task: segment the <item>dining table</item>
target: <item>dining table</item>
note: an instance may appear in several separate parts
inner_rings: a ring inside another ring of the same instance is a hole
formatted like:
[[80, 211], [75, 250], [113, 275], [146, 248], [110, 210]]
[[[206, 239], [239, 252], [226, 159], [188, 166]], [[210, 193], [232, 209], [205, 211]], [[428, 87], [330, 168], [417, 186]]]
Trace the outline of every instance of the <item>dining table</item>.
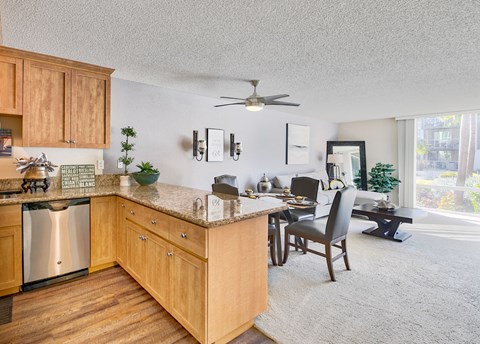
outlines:
[[[290, 209], [295, 208], [300, 209], [304, 209], [314, 207], [318, 205], [318, 203], [313, 201], [305, 200], [295, 201], [295, 195], [287, 195], [271, 193], [254, 193], [248, 194], [244, 193], [240, 193], [240, 196], [252, 198], [267, 202], [276, 203], [287, 202]], [[294, 221], [288, 209], [286, 210], [280, 211], [269, 215], [269, 221], [275, 225], [276, 231], [276, 246], [277, 262], [278, 266], [283, 266], [283, 260], [281, 236], [281, 229], [280, 222], [282, 213], [289, 224], [293, 223]], [[299, 237], [294, 240], [301, 240]]]

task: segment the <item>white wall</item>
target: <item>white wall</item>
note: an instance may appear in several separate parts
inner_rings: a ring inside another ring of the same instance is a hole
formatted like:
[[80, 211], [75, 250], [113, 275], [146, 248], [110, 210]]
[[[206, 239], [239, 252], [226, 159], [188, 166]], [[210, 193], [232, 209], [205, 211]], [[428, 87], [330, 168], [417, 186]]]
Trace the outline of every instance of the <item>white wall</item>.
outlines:
[[[57, 148], [35, 147], [22, 147], [22, 124], [21, 117], [0, 117], [0, 127], [8, 129], [12, 129], [13, 143], [12, 151], [13, 157], [0, 157], [0, 179], [17, 178], [23, 178], [23, 175], [16, 171], [15, 158], [28, 157], [38, 157], [42, 152], [46, 154], [49, 160], [56, 165], [81, 164], [97, 164], [97, 161], [103, 159], [103, 150], [99, 149], [77, 149]], [[49, 176], [56, 176], [59, 172], [59, 168], [55, 168], [55, 171]], [[101, 174], [103, 170], [96, 170], [96, 174]]]
[[[341, 123], [338, 126], [338, 141], [365, 141], [366, 149], [366, 153], [367, 173], [377, 162], [386, 163], [391, 163], [397, 171], [393, 175], [398, 178], [398, 143], [397, 124], [395, 119], [383, 119], [381, 120], [359, 121], [355, 122]], [[398, 186], [392, 193], [392, 201], [398, 204]]]
[[[122, 173], [117, 167], [117, 160], [120, 155], [121, 128], [129, 125], [134, 127], [139, 135], [132, 141], [136, 143], [136, 149], [133, 153], [135, 160], [128, 171], [132, 172], [138, 169], [134, 166], [141, 161], [150, 161], [161, 170], [160, 182], [168, 183], [210, 190], [214, 175], [231, 174], [238, 176], [240, 190], [257, 184], [263, 173], [272, 178], [278, 174], [310, 171], [323, 168], [326, 148], [326, 141], [335, 139], [337, 135], [337, 125], [325, 121], [297, 116], [266, 108], [260, 112], [249, 112], [242, 106], [216, 108], [212, 107], [223, 102], [219, 99], [214, 99], [124, 80], [112, 78], [112, 97], [111, 148], [104, 151], [105, 173]], [[205, 128], [217, 128], [225, 130], [225, 153], [223, 162], [196, 162], [192, 156], [192, 130], [199, 130], [199, 139], [205, 139]], [[310, 125], [310, 163], [306, 165], [285, 165], [286, 123]], [[237, 141], [241, 141], [244, 149], [239, 161], [234, 162], [229, 156], [229, 135], [232, 131]]]

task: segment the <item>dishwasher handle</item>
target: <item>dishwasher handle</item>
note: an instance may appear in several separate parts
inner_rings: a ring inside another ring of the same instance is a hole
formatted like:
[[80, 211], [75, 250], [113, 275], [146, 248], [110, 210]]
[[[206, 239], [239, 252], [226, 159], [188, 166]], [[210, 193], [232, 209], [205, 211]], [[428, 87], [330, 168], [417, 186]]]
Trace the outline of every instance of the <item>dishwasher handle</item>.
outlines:
[[63, 200], [65, 201], [54, 201], [48, 202], [49, 209], [48, 210], [52, 212], [61, 211], [68, 209], [70, 205], [68, 200]]
[[46, 209], [52, 212], [65, 210], [72, 206], [74, 206], [86, 204], [90, 204], [90, 198], [80, 198], [76, 199], [70, 199], [55, 201], [40, 202], [30, 203], [24, 203], [22, 206], [23, 211], [27, 211], [36, 210]]

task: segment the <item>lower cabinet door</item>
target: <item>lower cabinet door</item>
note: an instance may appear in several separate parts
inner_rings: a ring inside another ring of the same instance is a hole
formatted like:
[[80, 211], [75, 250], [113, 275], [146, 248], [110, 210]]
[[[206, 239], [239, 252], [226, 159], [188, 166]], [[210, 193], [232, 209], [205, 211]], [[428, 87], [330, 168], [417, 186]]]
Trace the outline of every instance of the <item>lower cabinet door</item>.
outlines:
[[112, 263], [116, 260], [116, 242], [115, 238], [116, 220], [116, 196], [106, 196], [104, 197], [92, 197], [91, 200], [91, 258], [90, 265], [93, 267], [103, 264]]
[[156, 235], [149, 233], [146, 242], [146, 265], [145, 288], [168, 312], [169, 308], [169, 300], [168, 296], [169, 288], [169, 264], [171, 260], [170, 258], [172, 253], [169, 249], [169, 244]]
[[174, 248], [172, 251], [170, 270], [170, 312], [195, 338], [201, 342], [205, 342], [206, 324], [205, 320], [206, 308], [206, 263], [203, 261], [187, 253], [180, 249]]
[[126, 228], [127, 250], [127, 259], [126, 268], [130, 275], [136, 279], [139, 283], [143, 285], [146, 269], [146, 247], [145, 232], [140, 228], [134, 224], [127, 222]]
[[127, 251], [126, 244], [127, 246], [126, 231], [126, 216], [125, 212], [126, 206], [126, 200], [117, 197], [116, 203], [117, 205], [117, 222], [116, 231], [117, 244], [116, 242], [117, 250], [117, 254], [116, 259], [119, 264], [125, 268], [127, 259], [126, 260]]
[[8, 227], [0, 228], [0, 290], [7, 289], [20, 286], [22, 283], [22, 230], [21, 226], [12, 226]]

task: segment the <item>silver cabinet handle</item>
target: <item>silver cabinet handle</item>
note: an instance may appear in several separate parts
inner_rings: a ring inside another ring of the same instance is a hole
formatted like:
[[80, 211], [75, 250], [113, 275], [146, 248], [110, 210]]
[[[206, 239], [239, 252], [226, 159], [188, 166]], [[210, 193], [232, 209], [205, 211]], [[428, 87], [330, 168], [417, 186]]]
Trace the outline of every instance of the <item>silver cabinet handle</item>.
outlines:
[[120, 205], [122, 206], [120, 207], [125, 208], [125, 205], [123, 204]]
[[167, 252], [166, 256], [167, 255], [169, 257], [173, 256], [173, 252]]
[[151, 222], [151, 224], [156, 225], [157, 224], [156, 219], [152, 219]]
[[139, 239], [142, 240], [142, 235], [139, 235]]
[[187, 238], [187, 234], [186, 233], [182, 233], [181, 236], [182, 238], [186, 239]]
[[130, 212], [131, 215], [135, 215], [135, 213], [132, 209]]
[[75, 140], [71, 140], [72, 145], [73, 144], [76, 144], [76, 141]]
[[65, 140], [65, 142], [69, 144], [70, 143], [72, 142], [69, 140]]

